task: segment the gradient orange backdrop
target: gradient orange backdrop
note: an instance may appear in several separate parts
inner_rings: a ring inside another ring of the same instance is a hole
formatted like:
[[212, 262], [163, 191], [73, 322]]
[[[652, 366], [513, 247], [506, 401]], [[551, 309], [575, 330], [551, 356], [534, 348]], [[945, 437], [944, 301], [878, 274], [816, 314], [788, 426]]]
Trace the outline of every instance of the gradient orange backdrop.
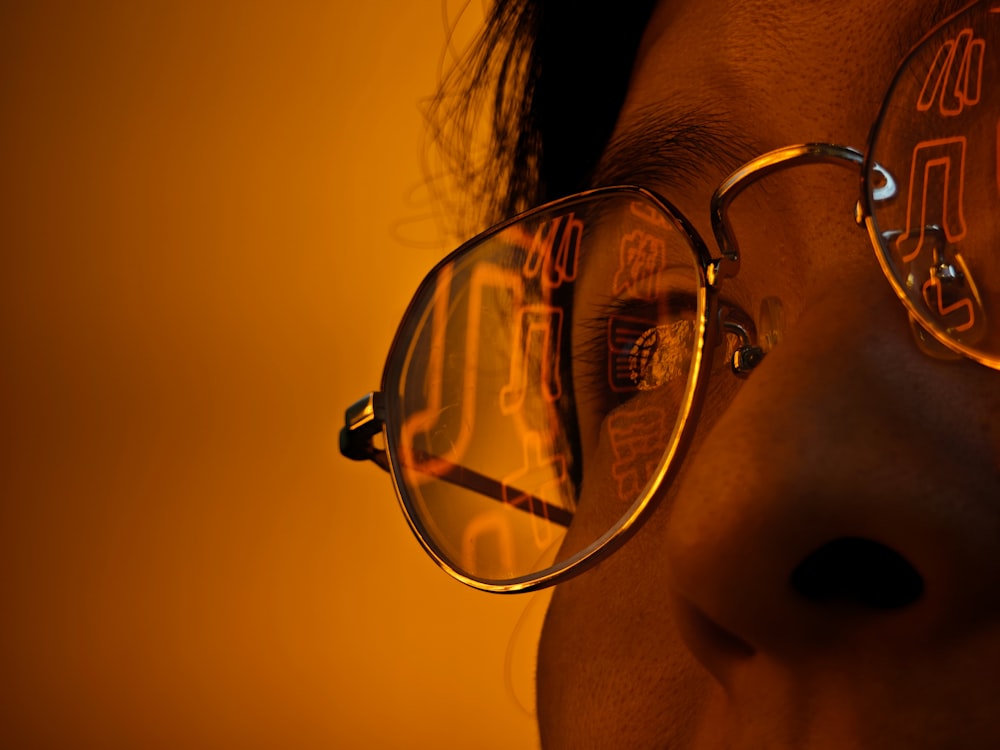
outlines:
[[408, 534], [386, 474], [340, 458], [335, 442], [346, 405], [378, 384], [384, 354], [413, 287], [445, 248], [421, 186], [419, 100], [433, 89], [445, 40], [440, 2], [166, 2], [66, 2], [0, 4], [2, 308], [2, 516], [0, 520], [1, 747], [504, 748], [535, 745], [530, 683], [541, 600], [495, 597], [468, 591], [436, 570]]

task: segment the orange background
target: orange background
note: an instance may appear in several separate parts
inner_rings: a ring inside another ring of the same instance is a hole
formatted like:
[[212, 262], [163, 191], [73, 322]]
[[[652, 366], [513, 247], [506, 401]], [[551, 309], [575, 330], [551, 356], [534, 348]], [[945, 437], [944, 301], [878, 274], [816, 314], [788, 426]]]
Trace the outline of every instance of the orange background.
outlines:
[[421, 185], [419, 100], [433, 90], [446, 38], [439, 2], [66, 1], [0, 4], [0, 144], [2, 517], [0, 521], [0, 680], [0, 745], [5, 747], [500, 748], [533, 746], [530, 675], [542, 600], [481, 595], [451, 581], [420, 553], [396, 506], [389, 478], [372, 465], [355, 465], [339, 457], [335, 441], [346, 405], [378, 385], [383, 357], [411, 290], [445, 247]]

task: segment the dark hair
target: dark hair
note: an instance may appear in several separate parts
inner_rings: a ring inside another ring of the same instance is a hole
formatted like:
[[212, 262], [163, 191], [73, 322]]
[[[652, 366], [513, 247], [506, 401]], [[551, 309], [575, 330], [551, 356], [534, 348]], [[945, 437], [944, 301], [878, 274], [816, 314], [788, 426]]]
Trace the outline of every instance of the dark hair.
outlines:
[[654, 0], [631, 0], [615, 5], [584, 0], [497, 0], [487, 16], [485, 28], [467, 53], [445, 77], [428, 113], [432, 139], [444, 161], [445, 176], [460, 190], [454, 217], [463, 233], [482, 228], [540, 203], [585, 189], [613, 129], [626, 92], [637, 48], [653, 8]]

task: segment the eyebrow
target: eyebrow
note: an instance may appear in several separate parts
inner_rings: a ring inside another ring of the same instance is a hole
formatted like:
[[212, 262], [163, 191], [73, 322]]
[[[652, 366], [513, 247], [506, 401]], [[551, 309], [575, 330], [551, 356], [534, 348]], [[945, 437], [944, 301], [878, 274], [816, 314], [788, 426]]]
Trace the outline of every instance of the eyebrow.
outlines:
[[[709, 166], [728, 174], [766, 150], [732, 125], [725, 115], [709, 110], [678, 106], [668, 102], [654, 102], [636, 111], [609, 142], [594, 172], [590, 187], [632, 184], [674, 189], [699, 178]], [[893, 40], [900, 64], [914, 46], [946, 19], [975, 4], [969, 0], [939, 0], [933, 3], [920, 5], [910, 22], [898, 26]]]
[[711, 167], [713, 171], [731, 172], [760, 152], [758, 145], [738, 132], [724, 115], [707, 110], [675, 106], [668, 102], [653, 102], [630, 115], [625, 125], [612, 137], [593, 175], [592, 187], [628, 184], [635, 184], [669, 188], [675, 188], [699, 178]]

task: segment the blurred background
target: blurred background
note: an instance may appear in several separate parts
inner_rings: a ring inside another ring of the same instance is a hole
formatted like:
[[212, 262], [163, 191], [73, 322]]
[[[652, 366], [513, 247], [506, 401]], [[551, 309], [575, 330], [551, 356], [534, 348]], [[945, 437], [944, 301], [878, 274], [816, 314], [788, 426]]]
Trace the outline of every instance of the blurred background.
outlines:
[[387, 476], [370, 464], [352, 464], [338, 455], [337, 438], [346, 405], [377, 386], [391, 336], [416, 283], [450, 244], [433, 212], [421, 166], [422, 101], [434, 90], [452, 26], [459, 47], [483, 13], [477, 0], [463, 13], [463, 0], [418, 2], [177, 0], [0, 3], [0, 345], [0, 659], [0, 746], [47, 748], [500, 748], [536, 746], [530, 684], [543, 600], [482, 595], [451, 581], [423, 555], [405, 525]]

